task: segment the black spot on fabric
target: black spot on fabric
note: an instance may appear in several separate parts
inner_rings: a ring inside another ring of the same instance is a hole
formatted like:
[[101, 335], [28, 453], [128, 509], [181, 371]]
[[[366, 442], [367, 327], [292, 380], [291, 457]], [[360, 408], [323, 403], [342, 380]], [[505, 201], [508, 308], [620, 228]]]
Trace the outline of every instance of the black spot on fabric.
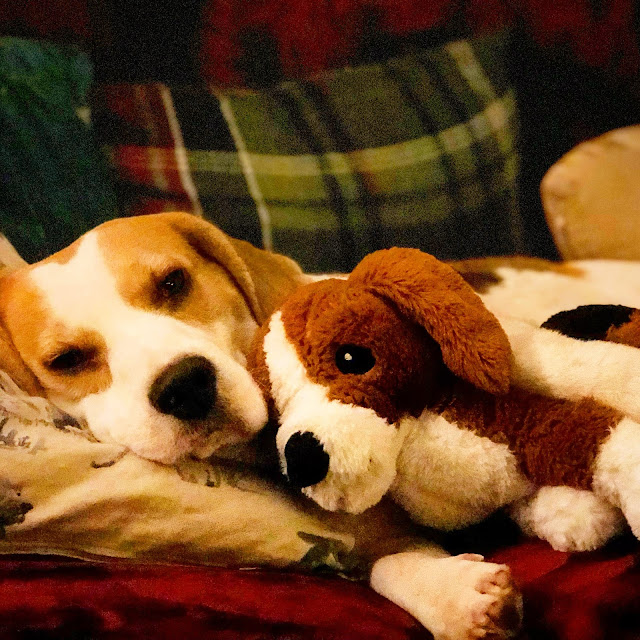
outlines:
[[574, 309], [560, 312], [552, 316], [540, 326], [580, 340], [604, 340], [608, 331], [611, 327], [618, 327], [628, 322], [635, 308], [619, 305], [599, 305], [595, 304], [580, 306]]

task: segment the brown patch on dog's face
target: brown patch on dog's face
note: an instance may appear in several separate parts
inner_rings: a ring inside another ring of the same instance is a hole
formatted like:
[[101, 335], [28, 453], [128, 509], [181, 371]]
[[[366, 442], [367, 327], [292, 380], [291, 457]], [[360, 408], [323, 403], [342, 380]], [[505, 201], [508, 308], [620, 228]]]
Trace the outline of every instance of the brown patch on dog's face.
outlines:
[[67, 247], [46, 258], [37, 264], [42, 264], [53, 263], [61, 265], [67, 264], [76, 254], [81, 240], [77, 240]]
[[99, 244], [104, 254], [109, 256], [109, 268], [115, 277], [120, 295], [131, 307], [170, 315], [178, 320], [194, 326], [215, 327], [226, 334], [224, 342], [232, 352], [246, 353], [249, 347], [252, 331], [248, 327], [255, 324], [252, 313], [242, 292], [224, 266], [203, 256], [199, 249], [160, 216], [146, 216], [139, 218], [115, 220], [100, 227]]
[[479, 293], [486, 293], [493, 286], [500, 283], [503, 279], [496, 272], [499, 267], [506, 267], [521, 271], [543, 271], [552, 272], [571, 277], [580, 277], [584, 274], [579, 268], [566, 264], [533, 257], [519, 256], [502, 256], [498, 257], [473, 258], [447, 263], [456, 270], [473, 289]]
[[345, 281], [325, 280], [309, 286], [293, 294], [282, 309], [282, 318], [288, 338], [293, 345], [311, 380], [326, 387], [330, 399], [371, 409], [381, 417], [392, 423], [407, 414], [417, 416], [428, 402], [439, 393], [442, 375], [446, 371], [442, 363], [439, 347], [423, 328], [405, 318], [390, 304], [381, 298], [365, 291], [350, 289]]
[[102, 337], [97, 332], [87, 329], [73, 330], [54, 320], [40, 293], [22, 273], [18, 273], [8, 282], [3, 283], [0, 305], [0, 314], [16, 348], [25, 364], [48, 393], [62, 394], [74, 400], [106, 389], [111, 383], [111, 377], [106, 358], [106, 346]]

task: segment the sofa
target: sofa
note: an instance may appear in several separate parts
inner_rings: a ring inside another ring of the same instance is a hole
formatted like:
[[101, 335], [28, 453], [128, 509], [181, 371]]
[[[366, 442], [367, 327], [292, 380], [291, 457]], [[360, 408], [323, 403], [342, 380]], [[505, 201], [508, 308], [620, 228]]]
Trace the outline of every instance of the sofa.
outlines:
[[[25, 259], [33, 262], [62, 247], [93, 226], [114, 216], [180, 209], [210, 218], [230, 234], [293, 256], [309, 271], [349, 270], [367, 252], [388, 245], [417, 246], [445, 260], [516, 252], [543, 257], [638, 257], [632, 242], [624, 256], [587, 243], [618, 220], [634, 220], [634, 195], [618, 202], [615, 211], [597, 209], [631, 161], [604, 133], [640, 121], [637, 17], [631, 2], [439, 2], [395, 1], [256, 3], [250, 12], [241, 1], [180, 3], [164, 0], [146, 3], [61, 1], [31, 3], [0, 0], [0, 230], [9, 238], [0, 249], [6, 269]], [[0, 637], [168, 637], [191, 632], [207, 638], [401, 639], [430, 637], [409, 615], [363, 586], [349, 552], [355, 543], [352, 532], [329, 530], [313, 514], [292, 503], [287, 491], [223, 464], [167, 472], [130, 457], [112, 464], [120, 453], [103, 444], [86, 441], [47, 404], [34, 406], [6, 379], [0, 380], [3, 420], [0, 437], [4, 474], [2, 519]], [[636, 541], [625, 536], [600, 552], [573, 556], [521, 538], [499, 517], [444, 541], [452, 551], [475, 551], [510, 565], [525, 596], [526, 637], [592, 640], [640, 637], [638, 552]], [[156, 492], [197, 494], [211, 508], [212, 520], [197, 525], [170, 519]], [[242, 518], [260, 508], [273, 510], [271, 530], [254, 530], [222, 520], [231, 505], [243, 504]], [[115, 496], [104, 488], [123, 485], [125, 474], [151, 474], [158, 482]], [[602, 185], [587, 197], [589, 170], [602, 178]], [[31, 456], [41, 436], [47, 449]]]

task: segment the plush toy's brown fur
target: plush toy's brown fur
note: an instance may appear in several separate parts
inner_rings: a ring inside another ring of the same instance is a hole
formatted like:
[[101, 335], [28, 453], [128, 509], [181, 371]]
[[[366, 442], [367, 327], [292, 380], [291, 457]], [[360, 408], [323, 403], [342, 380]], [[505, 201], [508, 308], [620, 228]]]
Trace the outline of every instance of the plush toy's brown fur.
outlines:
[[[419, 370], [425, 376], [424, 365], [439, 361], [438, 350], [448, 369], [473, 384], [490, 392], [501, 393], [508, 389], [510, 376], [509, 343], [497, 320], [457, 273], [431, 256], [414, 249], [391, 249], [370, 254], [357, 266], [347, 280], [324, 280], [294, 292], [281, 311], [289, 340], [293, 343], [312, 380], [345, 388], [358, 383], [354, 375], [339, 383], [333, 346], [346, 343], [367, 344], [374, 342], [379, 361], [385, 363], [385, 376], [380, 375], [377, 385], [383, 393], [400, 386]], [[418, 379], [414, 388], [425, 390], [427, 386]], [[336, 388], [336, 398], [343, 394]]]
[[601, 405], [588, 397], [576, 402], [550, 398], [515, 389], [503, 396], [493, 396], [462, 382], [456, 382], [449, 391], [448, 397], [432, 410], [440, 414], [448, 421], [470, 430], [495, 442], [507, 444], [516, 457], [523, 474], [537, 485], [546, 486], [566, 485], [582, 489], [591, 489], [593, 464], [600, 444], [622, 417], [621, 413]]

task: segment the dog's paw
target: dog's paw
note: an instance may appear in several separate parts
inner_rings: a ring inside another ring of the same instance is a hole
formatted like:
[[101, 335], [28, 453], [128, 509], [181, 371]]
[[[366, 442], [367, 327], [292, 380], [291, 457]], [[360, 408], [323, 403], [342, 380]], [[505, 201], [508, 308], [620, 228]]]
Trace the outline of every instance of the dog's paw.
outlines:
[[522, 599], [512, 580], [508, 566], [483, 562], [480, 556], [466, 555], [450, 557], [447, 569], [447, 585], [443, 585], [443, 594], [448, 591], [449, 603], [444, 615], [442, 632], [434, 637], [448, 640], [485, 638], [486, 639], [499, 639], [512, 637], [520, 626], [522, 613]]
[[511, 515], [527, 535], [538, 537], [547, 541], [555, 550], [569, 552], [591, 551], [603, 546], [607, 541], [622, 531], [626, 522], [621, 511], [592, 492], [564, 486], [541, 487], [534, 495], [513, 504], [510, 510]]
[[507, 566], [483, 562], [482, 557], [470, 554], [442, 558], [434, 558], [415, 551], [386, 557], [377, 562], [372, 571], [371, 584], [376, 590], [401, 606], [419, 620], [434, 636], [436, 640], [502, 640], [514, 636], [520, 626], [522, 617], [522, 602], [520, 594], [512, 581], [510, 572]]

